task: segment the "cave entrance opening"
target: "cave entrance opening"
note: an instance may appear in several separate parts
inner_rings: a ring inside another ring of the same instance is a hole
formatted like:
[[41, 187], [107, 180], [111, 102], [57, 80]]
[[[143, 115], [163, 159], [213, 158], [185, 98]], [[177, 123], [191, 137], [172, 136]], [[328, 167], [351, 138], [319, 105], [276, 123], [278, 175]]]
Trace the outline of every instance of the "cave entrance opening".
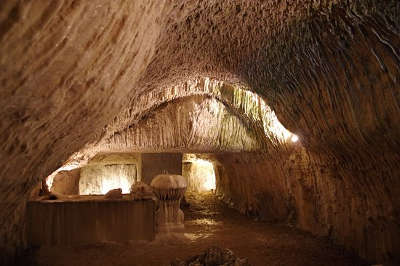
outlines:
[[184, 154], [182, 162], [182, 174], [186, 179], [188, 184], [187, 188], [188, 192], [192, 192], [199, 193], [204, 192], [215, 191], [216, 187], [216, 175], [215, 171], [214, 162], [206, 157], [198, 154]]

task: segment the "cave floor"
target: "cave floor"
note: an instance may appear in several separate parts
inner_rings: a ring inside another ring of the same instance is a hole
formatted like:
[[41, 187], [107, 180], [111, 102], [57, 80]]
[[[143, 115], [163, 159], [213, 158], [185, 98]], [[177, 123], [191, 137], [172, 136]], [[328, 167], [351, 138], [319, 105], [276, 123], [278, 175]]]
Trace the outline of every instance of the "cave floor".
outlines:
[[247, 257], [251, 265], [367, 265], [353, 255], [334, 245], [324, 238], [317, 238], [289, 226], [255, 221], [229, 208], [211, 193], [203, 194], [191, 194], [186, 198], [190, 205], [184, 208], [185, 216], [185, 234], [175, 235], [159, 238], [152, 242], [106, 243], [91, 245], [83, 245], [71, 247], [42, 247], [34, 252], [29, 256], [34, 265], [47, 265], [51, 266], [64, 265], [86, 266], [93, 265], [99, 266], [104, 265], [168, 265], [174, 258], [185, 259], [191, 256], [196, 255], [213, 245], [231, 249], [239, 257]]

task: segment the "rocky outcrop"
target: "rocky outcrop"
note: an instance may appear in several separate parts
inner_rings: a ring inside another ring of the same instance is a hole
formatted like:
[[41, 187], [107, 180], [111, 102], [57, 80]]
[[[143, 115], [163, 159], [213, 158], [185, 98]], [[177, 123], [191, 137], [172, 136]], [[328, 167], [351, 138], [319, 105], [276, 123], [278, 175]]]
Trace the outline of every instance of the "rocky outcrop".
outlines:
[[50, 190], [53, 192], [66, 195], [79, 195], [79, 187], [80, 173], [81, 169], [80, 168], [69, 171], [61, 171], [57, 173], [54, 177]]

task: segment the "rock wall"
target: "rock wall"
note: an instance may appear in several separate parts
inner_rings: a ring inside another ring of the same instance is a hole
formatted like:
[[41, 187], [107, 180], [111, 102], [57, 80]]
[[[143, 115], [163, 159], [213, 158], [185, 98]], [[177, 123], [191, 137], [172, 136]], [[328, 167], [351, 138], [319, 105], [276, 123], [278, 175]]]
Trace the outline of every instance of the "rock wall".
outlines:
[[[384, 162], [376, 158], [380, 167], [372, 163], [363, 167], [342, 163], [308, 151], [300, 146], [293, 152], [285, 156], [269, 158], [262, 154], [224, 154], [215, 156], [219, 165], [217, 179], [217, 193], [243, 213], [258, 217], [264, 220], [287, 222], [316, 235], [328, 236], [338, 243], [355, 252], [372, 262], [399, 261], [400, 247], [400, 198], [399, 194], [400, 180], [392, 177], [398, 173], [392, 171], [389, 173], [381, 168]], [[392, 154], [393, 159], [399, 158], [397, 154]]]
[[[372, 241], [365, 241], [366, 236], [374, 239], [383, 238], [380, 250], [393, 250], [397, 228], [391, 221], [398, 217], [398, 152], [400, 148], [400, 98], [399, 89], [400, 69], [400, 2], [396, 0], [342, 0], [256, 1], [238, 0], [216, 1], [130, 1], [126, 0], [60, 1], [29, 1], [7, 0], [0, 3], [0, 105], [2, 117], [0, 121], [0, 253], [9, 258], [24, 246], [25, 204], [33, 187], [67, 161], [77, 151], [76, 160], [86, 160], [103, 149], [138, 147], [136, 141], [130, 146], [129, 132], [142, 132], [145, 136], [152, 126], [144, 126], [146, 116], [154, 110], [163, 111], [162, 105], [183, 95], [189, 96], [198, 92], [185, 84], [211, 79], [245, 87], [263, 97], [285, 127], [299, 136], [311, 163], [298, 163], [308, 169], [293, 172], [293, 176], [307, 174], [304, 196], [318, 195], [327, 200], [334, 188], [352, 202], [333, 201], [331, 209], [338, 210], [339, 216], [333, 211], [332, 231], [363, 255]], [[211, 144], [197, 149], [220, 152], [233, 149], [264, 152], [269, 161], [274, 156], [285, 156], [287, 147], [265, 131], [262, 123], [246, 111], [250, 97], [237, 97], [238, 105], [227, 104], [222, 97], [218, 100], [237, 116], [226, 122], [212, 119], [223, 128], [235, 127], [233, 132], [241, 132], [239, 136], [208, 140], [198, 133], [189, 143]], [[167, 142], [168, 149], [185, 150], [189, 136], [163, 138], [171, 132], [158, 123], [157, 133], [149, 134], [141, 148], [148, 151], [160, 151]], [[179, 124], [171, 118], [173, 133], [180, 134]], [[363, 229], [366, 233], [347, 233], [344, 228]], [[253, 190], [237, 183], [247, 201], [245, 192]], [[323, 207], [305, 204], [304, 208], [318, 210]], [[207, 132], [207, 123], [197, 121], [205, 129], [199, 132]], [[270, 167], [286, 169], [277, 162]], [[348, 235], [365, 236], [347, 239]], [[277, 189], [279, 181], [271, 181]], [[356, 220], [363, 226], [355, 228]]]
[[12, 258], [24, 249], [24, 223], [25, 205], [31, 190], [41, 179], [49, 175], [63, 164], [73, 152], [80, 150], [86, 143], [94, 141], [100, 136], [103, 129], [124, 106], [131, 91], [131, 84], [138, 80], [146, 68], [153, 53], [160, 26], [155, 20], [165, 16], [164, 2], [154, 1], [106, 1], [102, 0], [88, 1], [39, 1], [27, 2], [15, 0], [7, 0], [0, 3], [0, 102], [2, 118], [0, 125], [1, 159], [7, 162], [0, 171], [1, 185], [0, 202], [0, 264], [12, 264]]
[[66, 195], [79, 195], [79, 181], [81, 176], [80, 174], [81, 170], [80, 168], [69, 171], [61, 171], [57, 173], [54, 177], [51, 188], [50, 187], [51, 192], [54, 192]]
[[106, 194], [109, 190], [121, 188], [123, 194], [129, 193], [131, 185], [137, 182], [137, 166], [134, 164], [114, 164], [112, 165], [89, 165], [82, 168], [81, 173], [81, 177], [79, 181], [79, 195], [102, 195]]
[[149, 185], [150, 185], [154, 177], [160, 174], [166, 173], [171, 174], [182, 175], [182, 153], [142, 153], [142, 169], [143, 177], [142, 181]]
[[79, 181], [79, 194], [83, 195], [96, 194], [104, 194], [112, 189], [121, 188], [123, 193], [129, 193], [131, 185], [142, 180], [142, 158], [141, 154], [135, 153], [100, 153], [90, 160], [87, 165], [81, 168], [81, 177]]

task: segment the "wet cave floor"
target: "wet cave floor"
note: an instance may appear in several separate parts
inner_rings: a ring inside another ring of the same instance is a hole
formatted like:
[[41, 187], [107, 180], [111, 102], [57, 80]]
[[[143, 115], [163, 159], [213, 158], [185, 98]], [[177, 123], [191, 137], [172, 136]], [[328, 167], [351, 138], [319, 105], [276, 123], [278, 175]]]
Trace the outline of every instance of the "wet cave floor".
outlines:
[[217, 199], [215, 195], [211, 193], [189, 194], [187, 198], [189, 205], [184, 208], [185, 218], [185, 234], [175, 235], [165, 238], [159, 238], [152, 242], [108, 243], [85, 245], [70, 247], [42, 247], [36, 250], [28, 257], [33, 265], [47, 265], [51, 266], [66, 265], [70, 266], [111, 265], [115, 266], [122, 265], [168, 265], [174, 258], [185, 259], [198, 254], [213, 245], [231, 249], [239, 258], [247, 257], [250, 265], [367, 265], [355, 256], [334, 245], [325, 238], [317, 238], [289, 226], [255, 221], [242, 215]]

